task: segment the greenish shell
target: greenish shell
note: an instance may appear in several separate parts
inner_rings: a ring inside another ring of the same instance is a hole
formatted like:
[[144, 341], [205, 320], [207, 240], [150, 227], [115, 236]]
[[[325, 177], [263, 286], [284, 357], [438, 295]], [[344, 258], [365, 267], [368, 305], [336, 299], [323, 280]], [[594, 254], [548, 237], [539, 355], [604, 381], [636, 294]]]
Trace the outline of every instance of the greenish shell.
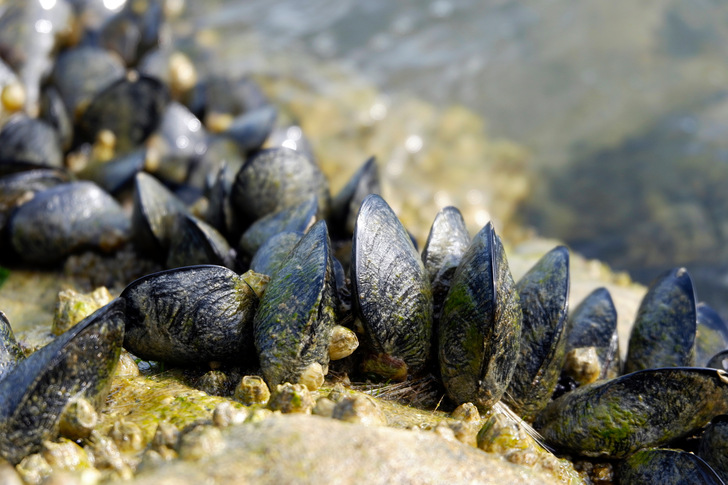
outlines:
[[646, 449], [637, 452], [622, 462], [619, 468], [620, 483], [633, 484], [689, 485], [720, 485], [724, 483], [712, 468], [697, 455], [685, 451], [668, 449]]
[[331, 248], [325, 221], [318, 221], [299, 242], [272, 277], [261, 300], [254, 322], [254, 336], [263, 375], [270, 388], [285, 382], [297, 383], [312, 364], [319, 363], [325, 375], [329, 360], [328, 352], [332, 329], [335, 322], [336, 297]]
[[518, 356], [523, 316], [517, 291], [509, 269], [502, 243], [489, 222], [473, 239], [454, 275], [451, 286], [444, 303], [438, 334], [440, 370], [448, 396], [457, 403], [472, 402], [482, 411], [486, 411], [501, 398], [512, 377]]

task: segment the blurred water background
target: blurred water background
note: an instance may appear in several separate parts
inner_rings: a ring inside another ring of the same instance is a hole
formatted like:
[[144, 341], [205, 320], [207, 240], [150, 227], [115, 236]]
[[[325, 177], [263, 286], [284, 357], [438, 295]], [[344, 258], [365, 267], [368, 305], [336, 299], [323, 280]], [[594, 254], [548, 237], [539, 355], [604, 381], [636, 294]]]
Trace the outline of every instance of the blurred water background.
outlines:
[[[645, 284], [661, 272], [676, 265], [686, 265], [695, 280], [698, 296], [728, 316], [728, 70], [728, 2], [716, 0], [617, 0], [608, 2], [576, 0], [372, 0], [357, 2], [350, 0], [221, 0], [189, 3], [178, 30], [192, 32], [227, 53], [204, 69], [247, 72], [268, 69], [271, 75], [289, 75], [305, 82], [329, 82], [320, 72], [332, 68], [376, 87], [369, 114], [374, 121], [390, 116], [402, 99], [414, 96], [446, 111], [456, 105], [476, 114], [487, 136], [511, 141], [525, 150], [514, 169], [528, 172], [528, 189], [509, 216], [519, 225], [567, 242], [573, 249], [589, 257], [599, 258]], [[456, 149], [438, 151], [441, 170], [457, 170], [461, 155]], [[405, 137], [405, 151], [417, 151], [429, 137]], [[375, 153], [394, 174], [396, 153]], [[522, 190], [522, 185], [501, 185], [501, 193]], [[434, 129], [432, 137], [447, 127]], [[334, 118], [329, 123], [348, 123]]]

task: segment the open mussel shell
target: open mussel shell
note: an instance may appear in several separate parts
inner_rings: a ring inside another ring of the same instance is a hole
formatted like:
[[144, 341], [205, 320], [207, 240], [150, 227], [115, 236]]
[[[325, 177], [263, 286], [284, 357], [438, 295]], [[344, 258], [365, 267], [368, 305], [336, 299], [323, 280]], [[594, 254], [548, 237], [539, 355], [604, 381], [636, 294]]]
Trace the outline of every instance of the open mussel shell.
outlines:
[[606, 288], [601, 287], [594, 290], [572, 311], [567, 324], [567, 342], [566, 349], [567, 353], [576, 349], [594, 348], [599, 362], [599, 379], [618, 377], [620, 370], [619, 343], [617, 329], [617, 312], [610, 294]]
[[231, 269], [235, 269], [235, 252], [230, 247], [226, 239], [213, 227], [201, 220], [189, 214], [184, 213], [177, 216], [172, 235], [166, 265], [169, 268], [206, 264], [225, 266]]
[[433, 313], [436, 328], [445, 297], [450, 287], [451, 281], [458, 266], [470, 243], [470, 237], [462, 215], [457, 208], [450, 206], [440, 209], [433, 222], [422, 255], [423, 262], [432, 286], [433, 300]]
[[82, 46], [62, 52], [57, 58], [49, 81], [58, 91], [72, 119], [76, 119], [88, 106], [96, 95], [113, 83], [123, 78], [125, 73], [125, 68], [118, 56], [104, 49], [93, 46]]
[[275, 235], [270, 238], [260, 247], [251, 261], [250, 265], [250, 269], [255, 272], [272, 276], [278, 269], [291, 251], [304, 235], [302, 232], [293, 232], [287, 231]]
[[17, 365], [17, 363], [25, 357], [21, 349], [16, 340], [9, 321], [4, 313], [0, 310], [0, 381]]
[[241, 253], [251, 258], [257, 252], [261, 245], [273, 236], [281, 232], [297, 232], [304, 233], [312, 226], [315, 221], [318, 205], [317, 196], [312, 196], [302, 202], [263, 217], [252, 224], [241, 237], [238, 248]]
[[24, 359], [0, 381], [0, 455], [15, 464], [25, 456], [39, 449], [43, 441], [53, 439], [57, 436], [61, 414], [70, 401], [83, 397], [99, 410], [104, 403], [121, 350], [124, 334], [124, 300], [117, 299], [98, 310], [47, 345]]
[[109, 252], [118, 249], [129, 239], [130, 225], [129, 219], [120, 206], [110, 195], [91, 182], [80, 181], [58, 185], [37, 193], [32, 199], [16, 209], [8, 222], [8, 229], [12, 246], [23, 259], [30, 262], [45, 263], [55, 262], [74, 252], [91, 249]]
[[254, 336], [264, 378], [270, 387], [286, 382], [301, 383], [312, 389], [318, 388], [323, 382], [323, 377], [328, 371], [330, 339], [336, 316], [336, 286], [334, 278], [331, 246], [325, 221], [319, 221], [296, 245], [272, 277], [261, 300], [254, 322]]
[[252, 320], [259, 301], [257, 296], [242, 276], [224, 267], [208, 265], [178, 268], [148, 275], [133, 282], [123, 290], [121, 296], [127, 303], [126, 333], [124, 345], [127, 350], [144, 359], [186, 365], [220, 361], [239, 363], [250, 362], [252, 355]]
[[438, 337], [440, 370], [444, 385], [450, 399], [457, 403], [472, 402], [482, 411], [486, 411], [501, 398], [512, 377], [518, 357], [523, 317], [518, 294], [509, 269], [504, 249], [492, 226], [489, 222], [472, 240], [453, 276], [451, 286], [444, 303], [440, 321]]
[[369, 195], [364, 200], [359, 211], [352, 244], [351, 268], [352, 297], [356, 315], [363, 325], [367, 340], [374, 354], [370, 366], [365, 362], [365, 369], [390, 378], [403, 379], [409, 374], [415, 374], [423, 369], [429, 355], [432, 327], [432, 297], [430, 283], [421, 259], [408, 234], [388, 204], [379, 195]]
[[82, 141], [91, 142], [95, 141], [100, 131], [107, 130], [115, 135], [115, 152], [122, 154], [137, 148], [159, 125], [170, 97], [165, 87], [156, 79], [145, 76], [128, 76], [113, 83], [95, 96], [82, 115], [77, 126]]
[[725, 322], [717, 312], [704, 302], [699, 302], [696, 308], [697, 330], [695, 345], [696, 356], [695, 360], [697, 365], [705, 365], [716, 354], [724, 350], [728, 349], [728, 327]]
[[349, 238], [353, 233], [359, 208], [365, 197], [370, 194], [381, 194], [381, 186], [376, 158], [372, 156], [359, 168], [347, 183], [332, 200], [331, 211], [329, 218], [331, 226], [336, 232], [337, 237]]
[[625, 373], [651, 368], [675, 366], [689, 366], [693, 364], [696, 332], [696, 299], [691, 277], [685, 268], [676, 268], [665, 273], [652, 282], [640, 305], [630, 336], [628, 350], [624, 368]]
[[619, 468], [619, 483], [628, 485], [635, 484], [684, 485], [724, 485], [724, 483], [711, 466], [698, 456], [685, 451], [669, 449], [645, 449], [637, 452], [622, 462]]
[[63, 156], [58, 135], [52, 126], [44, 121], [27, 117], [23, 115], [16, 115], [0, 130], [0, 160], [14, 161], [35, 164], [41, 166], [61, 168], [63, 164]]
[[132, 213], [132, 237], [136, 247], [147, 254], [158, 257], [165, 256], [170, 246], [174, 223], [179, 215], [188, 213], [186, 206], [170, 191], [154, 177], [144, 172], [138, 172], [135, 178], [134, 202]]
[[547, 443], [562, 451], [588, 456], [624, 457], [642, 448], [662, 446], [677, 438], [685, 436], [698, 430], [716, 416], [728, 412], [728, 375], [725, 371], [703, 368], [674, 367], [639, 371], [606, 381], [601, 381], [580, 387], [552, 401], [537, 417], [534, 426], [542, 435]]
[[728, 480], [728, 415], [717, 416], [706, 428], [701, 437], [697, 455], [707, 462], [720, 477], [724, 481]]
[[569, 254], [566, 247], [558, 246], [541, 258], [523, 277], [516, 285], [516, 289], [519, 294], [523, 316], [520, 346], [520, 353], [513, 376], [507, 389], [504, 399], [511, 409], [524, 419], [530, 421], [546, 404], [552, 395], [558, 381], [564, 362], [566, 343], [566, 328], [569, 290]]
[[329, 209], [330, 199], [327, 180], [314, 162], [293, 150], [285, 148], [272, 148], [257, 152], [250, 156], [237, 174], [232, 189], [231, 197], [233, 208], [239, 216], [243, 227], [264, 216], [303, 202], [316, 195], [318, 201], [319, 216], [325, 215]]

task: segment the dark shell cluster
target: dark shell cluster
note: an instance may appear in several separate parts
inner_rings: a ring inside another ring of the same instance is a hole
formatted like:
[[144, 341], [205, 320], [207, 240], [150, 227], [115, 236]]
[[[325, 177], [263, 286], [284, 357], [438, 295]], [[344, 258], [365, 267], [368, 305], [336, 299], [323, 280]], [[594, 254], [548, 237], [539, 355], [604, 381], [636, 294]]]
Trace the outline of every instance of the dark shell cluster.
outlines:
[[[80, 399], [101, 407], [122, 347], [142, 359], [182, 366], [226, 365], [258, 370], [270, 387], [287, 382], [318, 389], [331, 369], [355, 378], [403, 381], [434, 374], [452, 406], [471, 402], [484, 414], [500, 401], [533, 426], [557, 453], [617, 460], [623, 483], [646, 481], [717, 483], [728, 473], [725, 462], [728, 374], [725, 369], [728, 328], [715, 312], [697, 301], [689, 274], [680, 267], [653, 282], [638, 311], [624, 364], [619, 357], [615, 308], [607, 289], [597, 289], [569, 313], [569, 251], [561, 245], [545, 255], [517, 282], [512, 277], [503, 243], [490, 222], [471, 238], [459, 210], [448, 206], [436, 215], [422, 254], [382, 196], [375, 159], [367, 160], [340, 192], [333, 197], [313, 154], [270, 143], [277, 110], [250, 79], [209, 78], [184, 84], [170, 59], [178, 58], [159, 42], [164, 17], [158, 2], [134, 2], [132, 6], [86, 30], [71, 44], [55, 39], [53, 47], [36, 55], [46, 65], [35, 78], [22, 55], [5, 58], [17, 78], [0, 82], [22, 84], [28, 96], [0, 130], [0, 233], [5, 265], [16, 259], [35, 265], [56, 264], [81, 251], [113, 252], [131, 244], [137, 254], [169, 269], [131, 281], [116, 299], [38, 351], [24, 358], [4, 317], [0, 325], [0, 455], [14, 463], [58, 435], [65, 410]], [[1, 40], [0, 53], [19, 53], [35, 44], [22, 37]], [[13, 22], [14, 17], [3, 13], [0, 24]], [[27, 13], [20, 2], [7, 9]], [[695, 454], [662, 447], [686, 447]]]

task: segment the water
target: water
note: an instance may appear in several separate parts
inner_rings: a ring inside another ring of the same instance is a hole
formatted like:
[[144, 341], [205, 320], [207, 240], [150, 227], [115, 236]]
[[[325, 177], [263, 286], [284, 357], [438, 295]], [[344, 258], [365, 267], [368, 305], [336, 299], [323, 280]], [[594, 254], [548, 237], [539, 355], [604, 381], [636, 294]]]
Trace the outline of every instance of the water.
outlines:
[[[265, 64], [266, 53], [299, 53], [355, 72], [396, 98], [398, 92], [414, 95], [440, 106], [461, 104], [483, 116], [491, 133], [515, 141], [530, 150], [529, 168], [537, 182], [519, 214], [541, 234], [562, 239], [585, 255], [601, 259], [645, 282], [674, 265], [686, 265], [695, 279], [699, 296], [728, 315], [728, 243], [728, 135], [728, 4], [717, 0], [584, 2], [577, 0], [451, 0], [419, 1], [251, 0], [243, 2], [228, 1], [190, 5], [196, 24], [209, 26], [234, 38], [235, 32], [255, 32], [262, 40], [258, 60], [238, 59], [244, 70]], [[230, 57], [226, 69], [236, 69]]]

